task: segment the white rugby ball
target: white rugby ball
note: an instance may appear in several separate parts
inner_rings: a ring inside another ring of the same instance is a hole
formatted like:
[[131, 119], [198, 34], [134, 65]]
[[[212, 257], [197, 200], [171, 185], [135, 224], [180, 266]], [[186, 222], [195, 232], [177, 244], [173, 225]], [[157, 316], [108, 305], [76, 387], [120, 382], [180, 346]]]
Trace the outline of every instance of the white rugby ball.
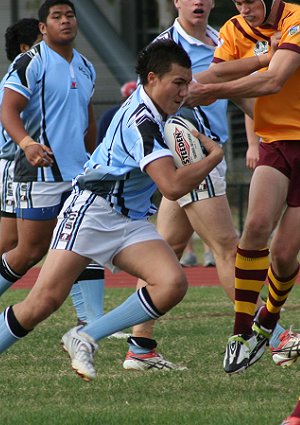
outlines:
[[165, 141], [173, 155], [175, 164], [178, 168], [189, 164], [197, 162], [206, 156], [202, 146], [200, 140], [191, 133], [192, 128], [197, 131], [194, 125], [184, 118], [180, 116], [170, 116], [165, 123], [164, 131]]

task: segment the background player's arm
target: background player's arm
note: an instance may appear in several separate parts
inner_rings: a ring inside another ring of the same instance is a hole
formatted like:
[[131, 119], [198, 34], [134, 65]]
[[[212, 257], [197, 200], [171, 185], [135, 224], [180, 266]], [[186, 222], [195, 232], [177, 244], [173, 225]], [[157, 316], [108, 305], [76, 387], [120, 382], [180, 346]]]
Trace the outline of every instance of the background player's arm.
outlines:
[[24, 152], [29, 163], [33, 166], [48, 166], [53, 164], [52, 153], [49, 148], [33, 140], [30, 135], [26, 132], [23, 122], [20, 116], [21, 113], [25, 108], [27, 104], [27, 99], [17, 92], [8, 88], [5, 88], [1, 108], [1, 117], [2, 125], [16, 144], [20, 145]]
[[87, 152], [91, 153], [95, 150], [96, 146], [97, 129], [93, 106], [91, 101], [88, 108], [88, 110], [89, 122], [87, 132], [84, 139], [85, 145]]
[[246, 166], [251, 169], [255, 169], [257, 162], [259, 158], [259, 136], [255, 133], [254, 128], [254, 123], [252, 119], [247, 115], [245, 115], [245, 124], [248, 146], [248, 148], [246, 154]]

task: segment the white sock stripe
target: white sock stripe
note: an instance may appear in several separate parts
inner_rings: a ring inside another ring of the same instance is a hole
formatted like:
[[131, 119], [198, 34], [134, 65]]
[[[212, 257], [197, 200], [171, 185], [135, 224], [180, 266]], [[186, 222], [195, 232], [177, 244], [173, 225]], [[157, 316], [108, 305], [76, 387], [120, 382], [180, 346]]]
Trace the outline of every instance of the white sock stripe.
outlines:
[[142, 288], [137, 291], [137, 292], [143, 308], [146, 312], [151, 318], [156, 319], [160, 317], [160, 315], [155, 312], [145, 298], [142, 291], [143, 288]]
[[17, 339], [21, 339], [21, 338], [15, 335], [12, 331], [9, 325], [7, 318], [7, 313], [10, 307], [7, 307], [4, 312], [4, 317], [5, 323], [9, 332], [13, 337]]
[[7, 262], [5, 257], [6, 255], [6, 254], [5, 252], [2, 256], [2, 261], [5, 267], [9, 272], [11, 275], [18, 279], [19, 279], [23, 276], [22, 275], [18, 274], [11, 269]]

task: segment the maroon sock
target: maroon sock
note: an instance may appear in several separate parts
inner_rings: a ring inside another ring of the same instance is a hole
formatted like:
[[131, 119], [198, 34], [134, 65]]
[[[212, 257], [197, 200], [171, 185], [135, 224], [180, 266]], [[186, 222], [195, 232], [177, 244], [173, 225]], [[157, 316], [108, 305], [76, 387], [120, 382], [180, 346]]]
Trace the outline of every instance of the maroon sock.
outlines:
[[264, 306], [264, 307], [260, 309], [259, 314], [258, 321], [265, 329], [269, 329], [274, 330], [275, 327], [279, 319], [280, 315], [280, 313], [271, 313], [268, 311], [266, 306]]

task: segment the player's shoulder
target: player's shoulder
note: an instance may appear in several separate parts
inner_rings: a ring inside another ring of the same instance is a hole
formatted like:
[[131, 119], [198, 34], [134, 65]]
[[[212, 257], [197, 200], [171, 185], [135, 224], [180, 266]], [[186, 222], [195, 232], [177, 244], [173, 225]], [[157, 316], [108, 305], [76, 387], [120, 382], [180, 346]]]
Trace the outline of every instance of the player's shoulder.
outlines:
[[173, 24], [157, 36], [153, 41], [153, 42], [158, 40], [167, 39], [174, 39], [174, 34], [175, 36], [176, 30], [175, 25]]
[[28, 51], [17, 56], [10, 66], [8, 72], [8, 76], [15, 71], [19, 72], [17, 73], [25, 74], [29, 68], [34, 69], [38, 67], [42, 67], [43, 60], [42, 57], [41, 48], [40, 44], [38, 44], [29, 49]]
[[283, 24], [288, 24], [292, 23], [296, 24], [297, 22], [299, 25], [300, 17], [300, 5], [292, 3], [284, 3], [284, 7], [282, 13], [281, 20]]

